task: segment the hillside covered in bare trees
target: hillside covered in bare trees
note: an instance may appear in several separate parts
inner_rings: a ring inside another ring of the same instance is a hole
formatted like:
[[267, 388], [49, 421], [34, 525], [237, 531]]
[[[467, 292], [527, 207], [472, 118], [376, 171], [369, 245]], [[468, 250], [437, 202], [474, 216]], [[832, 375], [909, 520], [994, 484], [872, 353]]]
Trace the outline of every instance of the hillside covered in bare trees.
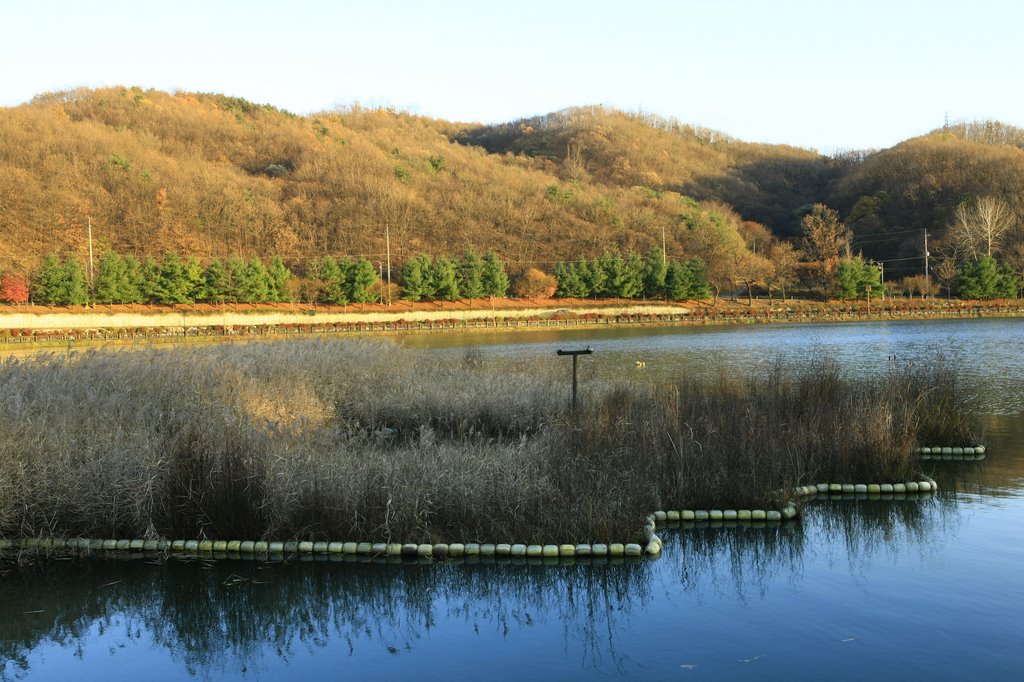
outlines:
[[[923, 269], [921, 235], [927, 229], [933, 241], [936, 271], [946, 259], [948, 285], [955, 288], [957, 264], [980, 255], [967, 235], [982, 200], [999, 203], [1002, 222], [986, 252], [1019, 276], [1024, 267], [1020, 222], [1024, 180], [1024, 131], [997, 123], [954, 125], [884, 150], [825, 156], [811, 150], [744, 142], [714, 131], [653, 116], [594, 107], [576, 108], [500, 125], [447, 122], [384, 109], [351, 108], [304, 117], [225, 95], [112, 88], [44, 94], [22, 106], [0, 109], [0, 271], [33, 276], [48, 255], [86, 259], [90, 226], [96, 255], [109, 251], [142, 260], [171, 252], [201, 261], [279, 257], [298, 276], [323, 256], [364, 258], [377, 266], [385, 259], [387, 230], [395, 271], [418, 255], [449, 256], [496, 250], [513, 274], [533, 269], [552, 275], [561, 264], [611, 253], [647, 255], [663, 247], [670, 260], [700, 259], [715, 290], [814, 284], [813, 276], [799, 279], [801, 258], [808, 272], [815, 263], [799, 250], [807, 244], [807, 216], [827, 205], [849, 232], [834, 258], [866, 257], [884, 263], [893, 277], [915, 276]], [[820, 260], [819, 272], [834, 278], [837, 269]]]

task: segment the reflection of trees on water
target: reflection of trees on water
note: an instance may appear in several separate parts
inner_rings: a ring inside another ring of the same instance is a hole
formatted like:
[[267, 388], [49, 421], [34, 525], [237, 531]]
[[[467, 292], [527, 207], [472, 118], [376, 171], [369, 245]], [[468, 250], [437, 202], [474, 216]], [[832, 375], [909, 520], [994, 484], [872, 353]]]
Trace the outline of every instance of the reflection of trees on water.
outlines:
[[803, 521], [772, 528], [687, 528], [671, 535], [678, 537], [679, 549], [669, 551], [679, 555], [679, 578], [684, 590], [699, 595], [706, 589], [721, 591], [723, 585], [731, 585], [737, 599], [745, 605], [755, 598], [764, 598], [769, 588], [781, 575], [797, 587], [807, 567], [820, 553], [838, 545], [844, 547], [852, 576], [862, 576], [883, 551], [896, 560], [911, 555], [923, 558], [946, 538], [956, 533], [960, 523], [955, 494], [919, 499], [872, 500], [866, 499], [821, 499], [805, 504]]
[[51, 643], [89, 653], [91, 631], [122, 632], [125, 640], [144, 636], [169, 652], [190, 674], [217, 677], [216, 673], [266, 667], [260, 663], [273, 656], [285, 662], [329, 648], [350, 654], [409, 651], [441, 621], [462, 623], [474, 632], [506, 638], [514, 631], [554, 621], [562, 623], [566, 652], [578, 654], [582, 669], [622, 669], [629, 661], [616, 647], [616, 622], [650, 600], [650, 571], [642, 564], [543, 565], [484, 564], [422, 565], [418, 564], [382, 565], [322, 563], [259, 564], [254, 562], [171, 562], [162, 568], [137, 561], [50, 562], [10, 572], [0, 583], [0, 599], [5, 606], [0, 616], [0, 670], [17, 679], [27, 673], [31, 650]]
[[738, 527], [734, 528], [689, 528], [678, 531], [679, 549], [679, 577], [685, 590], [700, 594], [706, 585], [718, 591], [722, 585], [731, 584], [739, 601], [745, 604], [753, 597], [764, 597], [769, 586], [781, 572], [795, 579], [802, 574], [802, 556], [805, 539], [801, 526], [797, 523], [769, 528]]
[[665, 532], [666, 554], [654, 564], [531, 565], [519, 564], [388, 564], [303, 562], [271, 564], [241, 561], [171, 563], [158, 567], [137, 561], [52, 561], [10, 572], [0, 580], [0, 632], [0, 665], [8, 678], [24, 676], [32, 650], [53, 644], [89, 655], [103, 655], [92, 632], [116, 633], [122, 644], [134, 639], [151, 640], [190, 674], [207, 677], [301, 659], [325, 650], [349, 656], [412, 652], [440, 623], [488, 638], [508, 639], [527, 629], [560, 624], [567, 660], [577, 659], [582, 670], [627, 670], [640, 664], [617, 646], [624, 626], [651, 601], [651, 581], [673, 574], [690, 594], [733, 592], [743, 605], [764, 598], [772, 585], [784, 580], [798, 588], [809, 565], [843, 547], [853, 576], [864, 575], [881, 557], [927, 556], [928, 549], [959, 528], [955, 493], [924, 500], [820, 500], [807, 504], [802, 522], [767, 528], [691, 528]]
[[857, 577], [864, 576], [873, 564], [881, 559], [883, 554], [894, 562], [914, 557], [924, 561], [958, 530], [959, 524], [955, 498], [929, 495], [921, 500], [912, 495], [902, 499], [898, 496], [893, 500], [867, 499], [843, 500], [823, 500], [810, 504], [805, 520], [809, 532], [835, 540], [831, 546], [841, 543], [845, 549], [850, 575]]
[[983, 460], [971, 462], [932, 460], [923, 462], [929, 474], [940, 483], [940, 491], [955, 491], [962, 496], [969, 496], [973, 501], [983, 500], [985, 504], [997, 505], [1001, 504], [997, 498], [1018, 497], [1024, 496], [1024, 432], [1024, 414], [1007, 415], [988, 415], [985, 425], [987, 452]]

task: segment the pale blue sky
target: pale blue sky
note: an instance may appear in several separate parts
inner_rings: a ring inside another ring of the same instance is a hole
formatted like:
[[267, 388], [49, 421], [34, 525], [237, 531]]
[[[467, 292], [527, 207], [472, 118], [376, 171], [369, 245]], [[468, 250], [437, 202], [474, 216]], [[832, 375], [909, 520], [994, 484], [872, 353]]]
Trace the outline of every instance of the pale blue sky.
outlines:
[[222, 92], [306, 114], [347, 103], [381, 104], [450, 120], [499, 122], [582, 104], [605, 104], [628, 110], [643, 110], [716, 129], [745, 140], [787, 143], [824, 150], [883, 147], [940, 126], [947, 111], [951, 120], [993, 118], [1024, 127], [1024, 8], [1012, 0], [831, 2], [807, 0], [780, 2], [692, 0], [632, 2], [528, 0], [515, 2], [382, 0], [357, 2], [317, 0], [230, 1], [0, 0], [0, 106], [19, 104], [42, 92], [73, 87], [123, 84], [157, 88]]

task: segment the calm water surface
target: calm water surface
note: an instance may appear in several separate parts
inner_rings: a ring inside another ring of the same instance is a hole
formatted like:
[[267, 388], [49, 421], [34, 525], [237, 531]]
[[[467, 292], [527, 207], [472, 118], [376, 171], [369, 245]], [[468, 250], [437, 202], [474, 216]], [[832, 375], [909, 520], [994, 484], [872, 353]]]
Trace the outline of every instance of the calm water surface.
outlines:
[[653, 380], [682, 371], [704, 376], [828, 352], [853, 374], [885, 372], [894, 354], [897, 362], [953, 361], [971, 383], [988, 418], [988, 459], [977, 463], [937, 462], [928, 467], [942, 487], [939, 495], [923, 501], [822, 500], [809, 505], [802, 521], [773, 529], [715, 528], [664, 531], [665, 553], [656, 561], [542, 566], [526, 564], [394, 564], [305, 562], [266, 564], [243, 562], [60, 561], [6, 572], [0, 579], [0, 673], [4, 679], [363, 679], [375, 676], [390, 679], [694, 679], [1020, 679], [1024, 658], [1024, 356], [1017, 348], [1024, 322], [1008, 320], [525, 333], [508, 335], [412, 336], [403, 343], [441, 353], [465, 353], [472, 346], [484, 357], [526, 358], [530, 362], [566, 362], [553, 349], [591, 345], [596, 353], [581, 362], [581, 379], [645, 372]]

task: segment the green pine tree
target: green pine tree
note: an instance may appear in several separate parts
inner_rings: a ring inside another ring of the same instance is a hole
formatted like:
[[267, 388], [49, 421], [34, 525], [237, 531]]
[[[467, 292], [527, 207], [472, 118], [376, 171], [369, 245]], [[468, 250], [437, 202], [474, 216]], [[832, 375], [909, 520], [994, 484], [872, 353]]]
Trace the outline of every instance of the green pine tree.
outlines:
[[474, 251], [467, 251], [459, 262], [457, 283], [459, 291], [464, 298], [475, 299], [484, 297], [483, 276], [483, 263]]
[[66, 273], [56, 254], [51, 253], [44, 258], [39, 269], [32, 278], [30, 289], [32, 300], [38, 304], [49, 305], [64, 305], [67, 295]]
[[638, 254], [630, 254], [624, 261], [622, 277], [622, 284], [620, 290], [620, 297], [631, 299], [642, 295], [644, 290], [644, 261]]
[[675, 261], [673, 261], [667, 265], [664, 288], [664, 294], [670, 300], [683, 300], [688, 298], [691, 290], [691, 270], [686, 264]]
[[509, 285], [509, 279], [505, 270], [504, 264], [498, 257], [496, 252], [492, 249], [487, 252], [484, 258], [483, 264], [482, 281], [484, 295], [492, 297], [505, 297]]
[[124, 259], [113, 251], [107, 251], [101, 257], [98, 262], [94, 292], [94, 299], [100, 303], [111, 304], [115, 302], [123, 303], [122, 293], [126, 276], [125, 264]]
[[855, 258], [850, 257], [842, 259], [836, 269], [836, 293], [838, 298], [847, 300], [856, 299], [863, 295], [864, 291], [861, 280], [862, 280], [861, 265]]
[[460, 295], [457, 279], [457, 270], [456, 263], [445, 257], [437, 257], [434, 261], [431, 268], [431, 279], [433, 290], [433, 297], [438, 300], [452, 301], [458, 299]]
[[987, 255], [982, 255], [978, 259], [964, 262], [959, 266], [957, 276], [957, 291], [960, 298], [986, 300], [996, 298], [1011, 298], [1016, 296], [1019, 288], [1017, 280], [1009, 270], [997, 263], [995, 259]]
[[232, 283], [230, 273], [222, 262], [218, 259], [214, 259], [206, 268], [203, 275], [204, 283], [204, 301], [214, 303], [225, 303], [231, 300]]
[[344, 261], [340, 262], [329, 255], [324, 257], [317, 261], [313, 270], [313, 277], [318, 290], [318, 301], [327, 305], [346, 305], [350, 300], [350, 288], [348, 284], [348, 273]]
[[615, 253], [605, 252], [598, 261], [605, 274], [605, 285], [601, 294], [606, 297], [625, 297], [624, 293], [627, 279], [625, 269], [625, 262], [619, 253]]
[[579, 264], [571, 262], [562, 262], [555, 266], [554, 273], [557, 283], [555, 295], [558, 297], [581, 298], [585, 298], [589, 293], [584, 282]]
[[836, 270], [837, 296], [842, 299], [851, 300], [866, 296], [869, 292], [875, 297], [879, 297], [883, 294], [880, 282], [880, 272], [877, 265], [865, 260], [862, 256], [842, 258]]
[[192, 303], [206, 300], [208, 296], [206, 289], [206, 282], [204, 269], [196, 257], [191, 256], [184, 265], [184, 278], [186, 297], [188, 302]]
[[598, 298], [605, 296], [606, 292], [607, 275], [603, 266], [599, 258], [592, 261], [581, 260], [581, 264], [586, 262], [586, 269], [584, 275], [584, 281], [591, 297]]
[[402, 299], [416, 301], [431, 299], [433, 292], [431, 281], [431, 261], [425, 254], [421, 254], [403, 265], [401, 272], [402, 288]]
[[707, 279], [706, 272], [706, 267], [704, 261], [699, 258], [693, 258], [685, 262], [685, 266], [688, 272], [688, 279], [689, 285], [685, 298], [697, 300], [705, 299], [711, 297], [712, 293], [710, 284]]
[[144, 301], [142, 291], [143, 275], [141, 263], [134, 257], [129, 255], [123, 258], [124, 278], [120, 281], [118, 290], [119, 302], [124, 303], [140, 303]]
[[168, 304], [175, 304], [192, 302], [189, 297], [190, 286], [186, 274], [186, 268], [179, 255], [173, 252], [166, 252], [159, 267], [159, 276], [161, 280], [161, 287], [162, 298], [157, 299], [157, 303]]
[[567, 289], [567, 294], [577, 298], [586, 298], [592, 295], [590, 287], [590, 271], [588, 261], [584, 258], [580, 258], [578, 262], [567, 263], [567, 269], [569, 276], [569, 286]]
[[275, 256], [268, 271], [269, 275], [270, 291], [270, 300], [276, 302], [286, 302], [291, 300], [287, 290], [287, 285], [292, 273], [284, 264], [280, 256]]
[[361, 256], [351, 267], [348, 279], [349, 279], [352, 301], [359, 303], [366, 303], [374, 300], [373, 287], [378, 281], [377, 273], [371, 261]]
[[229, 258], [225, 261], [225, 269], [228, 275], [229, 285], [226, 302], [244, 302], [246, 279], [246, 271], [247, 265], [246, 261], [239, 256], [236, 255]]
[[246, 303], [258, 303], [270, 300], [271, 283], [268, 270], [261, 260], [254, 256], [243, 267], [239, 282], [240, 300]]
[[663, 298], [665, 294], [668, 265], [664, 253], [661, 249], [653, 249], [649, 254], [644, 264], [643, 275], [643, 292], [646, 297], [652, 299]]
[[165, 301], [168, 295], [164, 287], [164, 281], [160, 263], [154, 258], [150, 256], [146, 258], [141, 267], [141, 282], [140, 291], [142, 300], [147, 303], [161, 303]]
[[63, 267], [65, 273], [66, 289], [67, 294], [66, 298], [65, 305], [87, 305], [89, 301], [88, 287], [85, 272], [79, 260], [70, 255], [65, 260]]

